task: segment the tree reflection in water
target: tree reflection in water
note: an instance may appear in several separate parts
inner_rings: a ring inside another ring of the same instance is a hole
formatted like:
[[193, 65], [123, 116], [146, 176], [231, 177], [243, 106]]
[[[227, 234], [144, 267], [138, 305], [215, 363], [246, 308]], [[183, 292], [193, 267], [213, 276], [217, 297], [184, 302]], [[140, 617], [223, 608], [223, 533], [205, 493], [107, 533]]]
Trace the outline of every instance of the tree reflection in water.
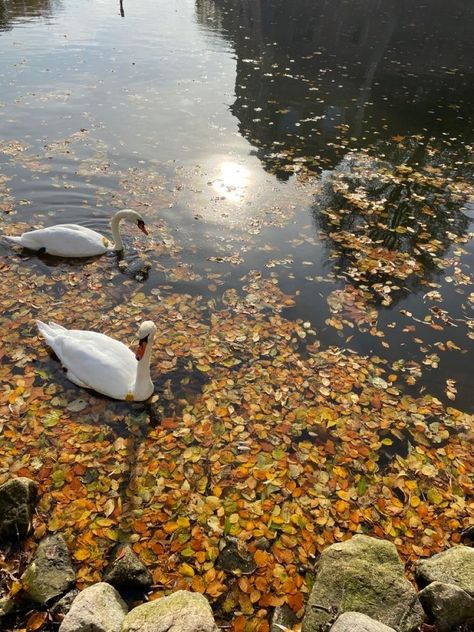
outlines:
[[289, 3], [270, 0], [196, 0], [197, 19], [208, 31], [216, 30], [233, 44], [236, 57], [235, 100], [230, 109], [238, 120], [240, 132], [249, 140], [266, 169], [285, 179], [294, 168], [295, 161], [303, 161], [317, 169], [334, 167], [350, 147], [370, 147], [379, 140], [394, 135], [464, 135], [464, 142], [472, 140], [473, 121], [470, 107], [474, 94], [471, 35], [474, 24], [474, 8], [463, 0], [456, 0], [448, 4], [441, 0], [431, 1], [429, 13], [424, 2], [361, 0], [295, 0]]
[[16, 21], [27, 18], [34, 17], [50, 17], [57, 5], [56, 0], [3, 0], [0, 3], [0, 31], [5, 31], [11, 29]]
[[[238, 121], [240, 133], [250, 142], [265, 169], [284, 181], [303, 168], [313, 171], [336, 169], [331, 177], [326, 172], [322, 194], [313, 208], [315, 227], [324, 233], [335, 275], [368, 289], [368, 296], [387, 305], [443, 269], [439, 259], [453, 242], [462, 242], [469, 223], [461, 209], [467, 187], [461, 182], [472, 177], [471, 147], [474, 127], [471, 106], [474, 96], [471, 35], [474, 24], [474, 8], [463, 0], [430, 2], [429, 14], [423, 2], [360, 0], [295, 0], [289, 3], [272, 0], [196, 0], [197, 19], [207, 32], [217, 31], [231, 42], [236, 54], [235, 100], [230, 109]], [[389, 278], [384, 265], [376, 266], [377, 257], [393, 257], [393, 277], [401, 282], [389, 295], [380, 292]], [[365, 158], [343, 159], [349, 152], [362, 151], [382, 159], [369, 162]], [[366, 249], [371, 249], [374, 259], [369, 261]], [[360, 270], [363, 260], [368, 269]]]

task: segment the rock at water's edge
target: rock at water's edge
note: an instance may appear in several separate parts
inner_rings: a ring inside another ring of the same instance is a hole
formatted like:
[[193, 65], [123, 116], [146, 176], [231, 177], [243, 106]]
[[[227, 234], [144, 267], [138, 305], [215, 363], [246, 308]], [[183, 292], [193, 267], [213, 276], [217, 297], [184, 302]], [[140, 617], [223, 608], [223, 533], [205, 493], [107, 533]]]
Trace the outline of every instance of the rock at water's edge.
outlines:
[[45, 538], [41, 541], [31, 562], [21, 577], [21, 581], [25, 596], [38, 603], [45, 604], [52, 599], [63, 594], [72, 586], [75, 580], [75, 572], [72, 566], [67, 546], [62, 535], [56, 534]]
[[16, 609], [17, 605], [16, 601], [10, 597], [2, 597], [0, 600], [0, 622], [5, 617], [12, 613]]
[[180, 590], [166, 597], [140, 605], [129, 612], [124, 621], [121, 632], [156, 632], [160, 631], [173, 632], [217, 632], [218, 630], [213, 617], [211, 608], [205, 597], [200, 594]]
[[332, 545], [323, 551], [316, 567], [316, 579], [307, 606], [302, 628], [303, 632], [323, 632], [328, 624], [332, 622], [334, 610], [340, 614], [351, 611], [360, 612], [400, 632], [412, 632], [418, 629], [425, 617], [415, 589], [405, 577], [403, 565], [399, 557], [395, 546], [390, 542], [363, 535], [356, 535], [349, 540]]
[[116, 550], [104, 575], [104, 581], [109, 583], [117, 587], [123, 587], [130, 588], [134, 587], [144, 589], [149, 588], [153, 582], [152, 576], [146, 567], [129, 545], [120, 545]]
[[36, 505], [38, 493], [38, 486], [36, 482], [26, 477], [18, 477], [8, 481], [0, 486], [0, 539], [13, 539], [24, 538], [30, 532], [32, 516]]
[[69, 611], [60, 625], [59, 632], [120, 632], [126, 614], [128, 610], [127, 606], [118, 593], [109, 583], [100, 582], [85, 589], [75, 598]]
[[252, 556], [245, 548], [243, 542], [232, 536], [225, 536], [225, 544], [218, 556], [216, 562], [216, 566], [226, 571], [241, 574], [250, 574], [256, 570], [256, 564]]
[[297, 624], [298, 620], [293, 610], [286, 604], [276, 607], [273, 613], [271, 624], [270, 632], [282, 632], [280, 626], [282, 626], [291, 630]]
[[356, 612], [345, 612], [339, 616], [334, 625], [330, 628], [330, 632], [395, 632], [394, 628], [390, 627], [371, 618], [364, 614]]
[[62, 621], [71, 608], [73, 602], [78, 595], [80, 591], [75, 588], [68, 592], [59, 600], [53, 605], [50, 611], [54, 620], [58, 621]]
[[447, 584], [439, 582], [432, 582], [419, 593], [420, 600], [431, 621], [436, 624], [437, 632], [450, 632], [457, 627], [471, 622], [474, 623], [474, 598], [457, 586], [453, 584]]
[[474, 597], [474, 549], [463, 545], [459, 545], [446, 550], [427, 559], [419, 561], [416, 566], [416, 579], [420, 586], [424, 586], [435, 581], [444, 583], [453, 584], [459, 587]]

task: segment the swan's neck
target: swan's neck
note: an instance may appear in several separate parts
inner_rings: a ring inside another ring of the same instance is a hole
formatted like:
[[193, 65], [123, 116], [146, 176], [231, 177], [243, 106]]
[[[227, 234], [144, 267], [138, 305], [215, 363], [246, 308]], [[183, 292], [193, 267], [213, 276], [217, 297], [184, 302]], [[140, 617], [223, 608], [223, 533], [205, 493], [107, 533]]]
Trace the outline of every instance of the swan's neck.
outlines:
[[153, 335], [150, 335], [147, 344], [143, 357], [137, 364], [137, 370], [134, 394], [136, 400], [140, 400], [147, 399], [152, 393], [154, 389], [150, 374], [150, 364], [153, 342]]
[[123, 210], [116, 212], [111, 221], [111, 231], [114, 244], [113, 245], [112, 250], [119, 251], [123, 250], [123, 243], [121, 238], [119, 225], [121, 221], [127, 214], [127, 210]]

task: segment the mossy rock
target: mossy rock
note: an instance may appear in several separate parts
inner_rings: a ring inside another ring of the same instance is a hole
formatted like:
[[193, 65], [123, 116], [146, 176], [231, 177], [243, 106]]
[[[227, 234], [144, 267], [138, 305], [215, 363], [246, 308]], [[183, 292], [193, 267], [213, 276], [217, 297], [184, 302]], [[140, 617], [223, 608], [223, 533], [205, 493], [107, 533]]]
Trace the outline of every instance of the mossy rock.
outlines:
[[131, 610], [124, 619], [121, 632], [158, 632], [166, 630], [168, 632], [217, 632], [218, 629], [214, 621], [211, 608], [205, 597], [200, 594], [181, 590], [160, 599], [143, 604]]
[[36, 482], [26, 477], [18, 477], [10, 480], [0, 486], [0, 539], [17, 540], [26, 537], [30, 531], [32, 515], [36, 505], [38, 493], [38, 486]]
[[422, 587], [434, 581], [456, 585], [474, 598], [474, 549], [468, 546], [460, 545], [446, 550], [427, 559], [419, 561], [416, 567], [416, 577], [418, 582]]
[[61, 624], [58, 632], [120, 632], [124, 618], [128, 610], [127, 606], [116, 589], [106, 582], [99, 582], [81, 591], [74, 600], [70, 609]]
[[21, 577], [21, 582], [23, 586], [24, 596], [37, 603], [44, 604], [61, 595], [71, 588], [75, 580], [75, 571], [72, 566], [66, 542], [59, 533], [45, 538], [41, 541], [31, 562]]
[[323, 632], [342, 613], [352, 611], [364, 614], [400, 632], [412, 632], [418, 629], [425, 617], [415, 589], [404, 575], [404, 568], [394, 545], [390, 542], [363, 535], [356, 535], [352, 539], [331, 546], [324, 550], [317, 564], [315, 582], [308, 603], [303, 623], [303, 632]]
[[431, 621], [436, 625], [437, 632], [451, 632], [456, 628], [465, 625], [474, 624], [474, 599], [465, 591], [453, 584], [447, 584], [440, 582], [432, 582], [419, 593], [420, 600]]

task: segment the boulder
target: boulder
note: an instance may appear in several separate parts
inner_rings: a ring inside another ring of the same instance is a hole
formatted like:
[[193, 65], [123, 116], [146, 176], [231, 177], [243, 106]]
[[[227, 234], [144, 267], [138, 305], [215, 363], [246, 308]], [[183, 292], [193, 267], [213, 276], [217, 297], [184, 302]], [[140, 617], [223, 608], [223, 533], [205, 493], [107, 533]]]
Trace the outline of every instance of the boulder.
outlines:
[[399, 557], [395, 546], [390, 542], [363, 535], [355, 535], [352, 539], [332, 545], [323, 551], [316, 566], [316, 579], [307, 606], [302, 628], [303, 632], [323, 632], [334, 619], [334, 612], [341, 614], [345, 612], [354, 611], [364, 614], [400, 632], [411, 632], [418, 629], [424, 619], [424, 614], [415, 589], [405, 577], [403, 565]]
[[339, 616], [334, 625], [330, 628], [330, 632], [395, 632], [394, 628], [390, 627], [371, 618], [364, 614], [356, 612], [345, 612]]
[[38, 484], [29, 478], [19, 477], [10, 480], [0, 486], [0, 539], [18, 539], [23, 538], [30, 532], [32, 517], [36, 505], [38, 493]]
[[282, 627], [292, 630], [298, 622], [298, 620], [294, 612], [286, 603], [281, 606], [275, 607], [271, 621], [270, 632], [282, 632]]
[[474, 597], [474, 549], [468, 546], [460, 545], [446, 550], [427, 559], [419, 561], [416, 567], [416, 579], [420, 586], [425, 586], [430, 583], [435, 581], [444, 583], [453, 584], [459, 587]]
[[108, 567], [104, 575], [104, 581], [118, 587], [147, 589], [152, 585], [153, 581], [151, 574], [129, 545], [120, 545], [115, 551]]
[[21, 577], [24, 595], [37, 603], [44, 604], [66, 592], [75, 582], [75, 572], [72, 566], [67, 546], [62, 535], [56, 534], [45, 538], [41, 541], [31, 562]]
[[80, 591], [74, 588], [68, 592], [58, 601], [54, 604], [50, 611], [54, 620], [58, 621], [62, 621], [65, 616], [69, 611], [71, 607], [73, 602], [78, 595]]
[[118, 593], [109, 583], [100, 582], [85, 589], [75, 598], [69, 611], [63, 620], [59, 628], [59, 632], [120, 632], [126, 614], [128, 610], [127, 606]]
[[465, 544], [472, 546], [473, 546], [474, 542], [474, 525], [472, 525], [468, 527], [461, 531], [461, 541]]
[[226, 536], [224, 539], [224, 545], [219, 554], [216, 561], [216, 566], [228, 572], [239, 574], [250, 574], [256, 570], [256, 564], [252, 555], [244, 548], [244, 544], [237, 538], [230, 536]]
[[419, 598], [424, 608], [430, 619], [436, 626], [437, 632], [451, 632], [455, 627], [470, 623], [474, 623], [474, 598], [457, 586], [453, 584], [447, 584], [435, 581], [431, 583], [419, 593]]
[[205, 597], [200, 594], [181, 590], [170, 595], [141, 605], [130, 611], [124, 620], [121, 632], [217, 632], [218, 630], [213, 617], [211, 608]]
[[1, 598], [0, 599], [0, 622], [5, 617], [12, 613], [16, 609], [17, 605], [16, 601], [10, 597], [6, 596]]

